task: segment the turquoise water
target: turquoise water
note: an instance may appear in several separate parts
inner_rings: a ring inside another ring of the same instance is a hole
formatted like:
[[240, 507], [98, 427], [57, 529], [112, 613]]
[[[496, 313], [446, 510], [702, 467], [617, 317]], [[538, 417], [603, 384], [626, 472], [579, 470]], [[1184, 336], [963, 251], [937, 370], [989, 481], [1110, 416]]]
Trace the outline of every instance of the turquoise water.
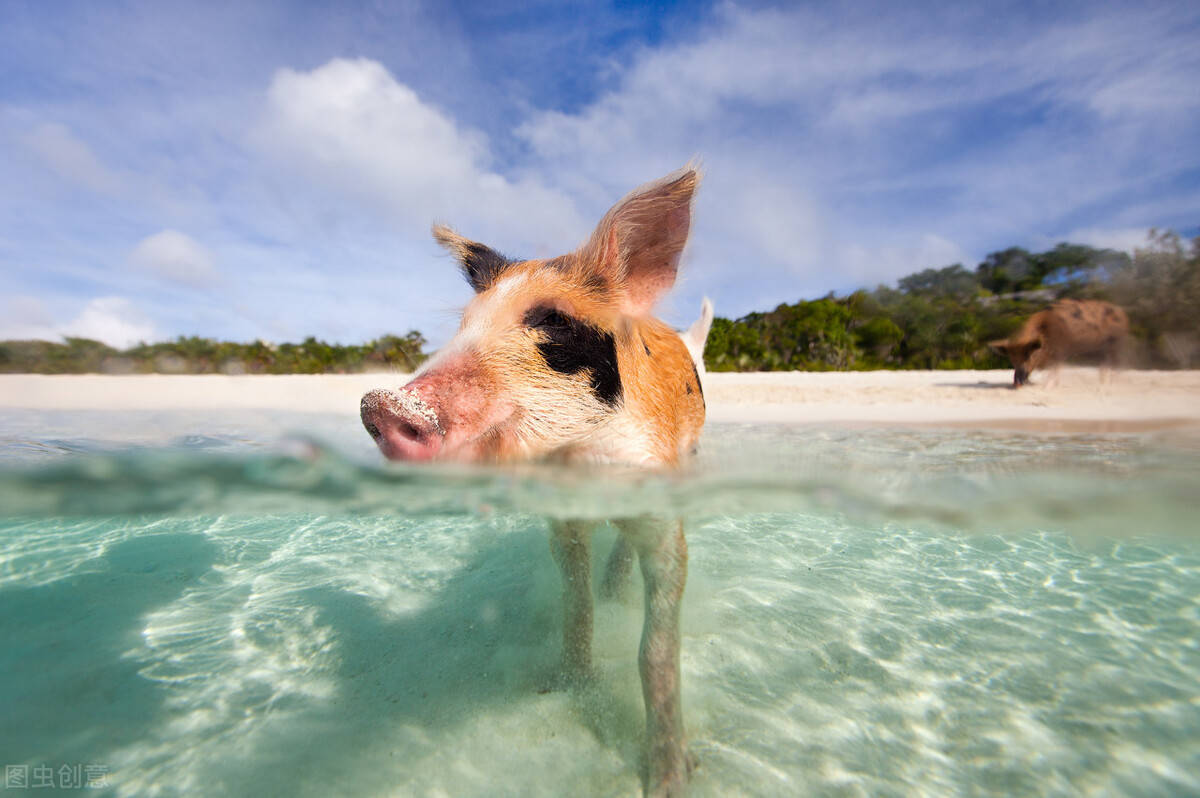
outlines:
[[[642, 612], [636, 599], [596, 604], [597, 681], [581, 693], [550, 690], [559, 649], [560, 583], [547, 546], [545, 518], [669, 512], [686, 518], [690, 553], [682, 648], [686, 728], [699, 763], [692, 795], [1200, 795], [1200, 446], [1193, 434], [1107, 435], [726, 425], [708, 429], [700, 461], [686, 475], [382, 467], [354, 417], [242, 414], [30, 413], [0, 414], [0, 762], [10, 775], [55, 785], [29, 793], [72, 792], [77, 764], [113, 795], [637, 795], [642, 711], [635, 656]], [[597, 539], [596, 560], [604, 558], [611, 532]]]

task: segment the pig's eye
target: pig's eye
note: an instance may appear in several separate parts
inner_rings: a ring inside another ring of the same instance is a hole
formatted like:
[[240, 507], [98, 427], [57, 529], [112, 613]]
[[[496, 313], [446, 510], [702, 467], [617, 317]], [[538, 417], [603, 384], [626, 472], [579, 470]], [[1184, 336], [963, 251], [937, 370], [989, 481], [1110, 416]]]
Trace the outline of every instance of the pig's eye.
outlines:
[[549, 369], [554, 372], [570, 375], [588, 371], [592, 390], [596, 397], [612, 407], [622, 399], [622, 390], [614, 337], [612, 333], [592, 326], [581, 320], [560, 312], [550, 306], [542, 305], [528, 310], [523, 319], [527, 328], [538, 330], [540, 334], [537, 349]]
[[566, 316], [553, 308], [544, 306], [537, 306], [526, 312], [524, 319], [525, 325], [532, 328], [551, 329], [561, 329], [570, 326], [571, 320]]

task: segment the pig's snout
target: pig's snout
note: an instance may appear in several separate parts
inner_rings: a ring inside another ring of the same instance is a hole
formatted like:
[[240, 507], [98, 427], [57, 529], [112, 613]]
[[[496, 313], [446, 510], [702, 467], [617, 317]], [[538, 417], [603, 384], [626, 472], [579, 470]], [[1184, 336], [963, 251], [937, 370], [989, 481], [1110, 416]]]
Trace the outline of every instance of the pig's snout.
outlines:
[[377, 389], [364, 394], [360, 403], [360, 413], [363, 424], [382, 452], [388, 459], [418, 461], [433, 459], [443, 447], [445, 434], [436, 411], [412, 389], [391, 390]]

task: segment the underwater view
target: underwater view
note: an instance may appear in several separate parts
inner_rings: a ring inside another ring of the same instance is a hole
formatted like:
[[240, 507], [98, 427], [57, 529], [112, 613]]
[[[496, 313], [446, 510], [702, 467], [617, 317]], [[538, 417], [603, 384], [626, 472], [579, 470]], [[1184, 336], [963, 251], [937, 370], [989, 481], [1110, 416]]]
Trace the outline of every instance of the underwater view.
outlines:
[[[563, 588], [548, 546], [547, 519], [665, 515], [685, 518], [690, 564], [683, 611], [683, 703], [687, 736], [698, 763], [689, 783], [691, 795], [1200, 795], [1200, 436], [1184, 428], [1134, 434], [911, 427], [714, 424], [706, 430], [698, 462], [678, 475], [532, 467], [497, 469], [384, 465], [355, 416], [258, 412], [214, 413], [11, 410], [0, 414], [0, 759], [9, 793], [96, 789], [112, 795], [640, 796], [644, 721], [636, 656], [642, 616], [640, 588], [595, 606], [595, 682], [575, 690], [557, 690]], [[592, 554], [599, 568], [616, 533], [600, 532]]]

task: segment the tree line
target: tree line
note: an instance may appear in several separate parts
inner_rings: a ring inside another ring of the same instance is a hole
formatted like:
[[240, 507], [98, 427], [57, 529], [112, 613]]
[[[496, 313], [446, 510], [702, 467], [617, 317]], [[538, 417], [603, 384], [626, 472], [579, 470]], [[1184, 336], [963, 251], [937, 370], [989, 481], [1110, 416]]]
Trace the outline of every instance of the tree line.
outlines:
[[973, 271], [959, 264], [919, 272], [900, 279], [894, 289], [888, 286], [777, 306], [773, 311], [752, 313], [735, 320], [716, 317], [705, 351], [706, 367], [714, 371], [741, 371], [1006, 368], [1009, 362], [989, 349], [988, 341], [1005, 338], [1033, 313], [1062, 298], [1099, 298], [1120, 305], [1129, 313], [1136, 366], [1179, 369], [1200, 361], [1200, 237], [1185, 243], [1175, 232], [1151, 230], [1145, 246], [1130, 254], [1065, 242], [1040, 254], [1016, 247], [991, 253]]
[[424, 359], [425, 338], [416, 330], [402, 336], [386, 335], [361, 345], [332, 344], [310, 337], [299, 343], [268, 344], [260, 340], [249, 343], [222, 342], [200, 337], [180, 337], [173, 341], [138, 345], [121, 351], [91, 339], [68, 337], [63, 343], [43, 341], [0, 341], [0, 372], [63, 374], [70, 373], [267, 374], [316, 373], [352, 373], [376, 370], [413, 371]]
[[[1008, 337], [1027, 317], [1060, 298], [1101, 298], [1119, 304], [1129, 313], [1137, 365], [1162, 368], [1188, 367], [1200, 362], [1200, 237], [1185, 242], [1176, 232], [1150, 230], [1146, 244], [1132, 254], [1064, 242], [1040, 254], [1014, 247], [989, 254], [973, 271], [960, 264], [918, 272], [900, 279], [895, 288], [885, 286], [780, 305], [770, 312], [754, 312], [737, 319], [715, 318], [703, 358], [710, 371], [733, 371], [1004, 368], [1009, 364], [988, 348], [988, 341]], [[0, 373], [216, 373], [237, 374], [348, 373], [376, 370], [413, 371], [425, 358], [425, 337], [415, 330], [403, 336], [387, 335], [361, 345], [330, 344], [310, 337], [297, 344], [233, 343], [192, 336], [119, 350], [86, 338], [66, 338], [64, 342], [0, 341]]]

